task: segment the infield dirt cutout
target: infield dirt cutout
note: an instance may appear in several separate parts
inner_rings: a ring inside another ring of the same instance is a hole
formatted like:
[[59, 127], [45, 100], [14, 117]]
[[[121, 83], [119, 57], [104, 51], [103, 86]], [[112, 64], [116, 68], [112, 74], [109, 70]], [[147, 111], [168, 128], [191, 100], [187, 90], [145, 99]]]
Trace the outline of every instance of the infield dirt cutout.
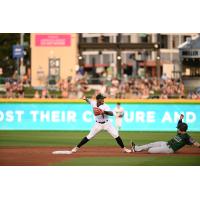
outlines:
[[[0, 166], [43, 166], [54, 165], [52, 164], [75, 158], [90, 157], [137, 157], [160, 156], [166, 156], [166, 154], [154, 154], [150, 154], [146, 152], [128, 153], [123, 153], [119, 147], [83, 147], [76, 153], [69, 155], [53, 155], [52, 153], [53, 151], [62, 150], [69, 150], [72, 148], [68, 147], [16, 147], [0, 147]], [[200, 156], [200, 149], [197, 148], [185, 147], [179, 151], [175, 154], [167, 154], [169, 156], [183, 155]]]

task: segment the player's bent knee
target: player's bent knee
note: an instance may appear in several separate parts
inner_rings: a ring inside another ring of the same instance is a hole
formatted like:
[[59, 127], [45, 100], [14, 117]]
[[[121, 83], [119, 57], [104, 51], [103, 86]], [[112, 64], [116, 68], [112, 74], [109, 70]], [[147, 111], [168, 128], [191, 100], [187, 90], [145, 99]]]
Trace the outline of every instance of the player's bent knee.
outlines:
[[85, 137], [89, 140], [90, 140], [95, 136], [89, 135]]
[[112, 134], [112, 136], [115, 140], [118, 136], [119, 138], [119, 134]]

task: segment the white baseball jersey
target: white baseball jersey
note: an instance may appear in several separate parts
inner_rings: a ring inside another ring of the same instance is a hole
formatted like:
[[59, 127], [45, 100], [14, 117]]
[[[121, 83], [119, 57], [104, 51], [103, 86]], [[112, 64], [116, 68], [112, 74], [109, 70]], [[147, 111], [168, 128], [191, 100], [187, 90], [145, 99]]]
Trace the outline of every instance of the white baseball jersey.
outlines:
[[114, 112], [117, 118], [118, 116], [119, 118], [119, 116], [124, 114], [124, 109], [121, 107], [117, 107], [119, 106], [115, 107]]
[[[108, 115], [104, 114], [102, 115], [95, 116], [95, 120], [98, 122], [103, 122], [108, 121]], [[101, 108], [99, 109], [106, 111], [111, 111], [110, 107], [106, 104], [102, 104], [104, 105], [101, 105], [97, 108]], [[89, 100], [90, 102], [90, 106], [91, 104], [92, 108], [97, 107], [97, 101], [93, 100]]]
[[[108, 115], [104, 114], [102, 115], [95, 116], [95, 121], [96, 121], [94, 125], [91, 129], [89, 134], [86, 136], [89, 140], [91, 139], [98, 133], [102, 130], [106, 130], [113, 138], [117, 138], [119, 135], [118, 131], [116, 129], [112, 124], [110, 120], [109, 122]], [[106, 104], [103, 104], [98, 107], [99, 108], [105, 111], [111, 111], [110, 107]], [[97, 107], [97, 103], [97, 101], [93, 100], [89, 100], [89, 102], [92, 107], [92, 108]]]
[[114, 110], [114, 111], [116, 118], [116, 125], [119, 130], [122, 126], [122, 117], [119, 116], [123, 116], [124, 112], [124, 109], [121, 107], [116, 106]]

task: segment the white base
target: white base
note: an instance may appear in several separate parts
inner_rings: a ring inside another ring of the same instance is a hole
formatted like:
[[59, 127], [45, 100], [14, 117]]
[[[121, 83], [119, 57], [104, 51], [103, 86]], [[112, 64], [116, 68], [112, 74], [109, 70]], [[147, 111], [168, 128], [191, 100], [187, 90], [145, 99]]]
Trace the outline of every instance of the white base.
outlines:
[[72, 154], [72, 151], [53, 151], [52, 154], [66, 154], [67, 155]]

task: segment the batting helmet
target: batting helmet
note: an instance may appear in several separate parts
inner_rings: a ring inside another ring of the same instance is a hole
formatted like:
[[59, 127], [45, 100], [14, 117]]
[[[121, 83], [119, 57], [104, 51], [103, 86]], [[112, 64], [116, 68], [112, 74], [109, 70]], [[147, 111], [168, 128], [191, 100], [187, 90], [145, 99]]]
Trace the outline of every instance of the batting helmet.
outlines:
[[182, 131], [186, 132], [188, 128], [188, 125], [185, 123], [181, 123], [178, 125], [178, 129], [181, 131]]

